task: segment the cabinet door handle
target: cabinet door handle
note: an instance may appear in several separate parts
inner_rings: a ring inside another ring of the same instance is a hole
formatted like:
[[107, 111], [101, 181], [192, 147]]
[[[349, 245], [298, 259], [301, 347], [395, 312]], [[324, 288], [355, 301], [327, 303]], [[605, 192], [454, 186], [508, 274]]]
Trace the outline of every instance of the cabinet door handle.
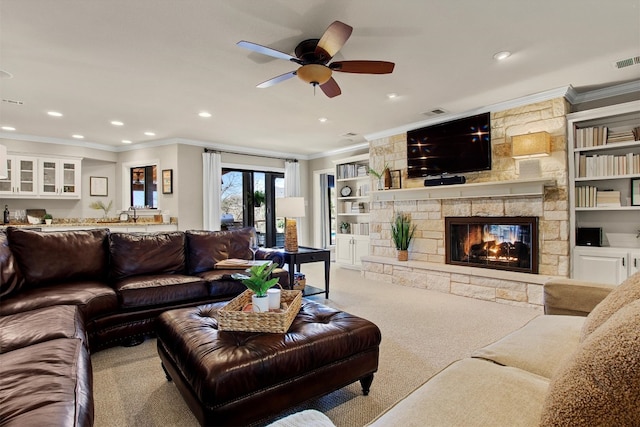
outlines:
[[634, 258], [634, 267], [638, 267], [638, 259], [636, 258]]
[[622, 261], [622, 265], [624, 268], [625, 264], [625, 259], [623, 256]]

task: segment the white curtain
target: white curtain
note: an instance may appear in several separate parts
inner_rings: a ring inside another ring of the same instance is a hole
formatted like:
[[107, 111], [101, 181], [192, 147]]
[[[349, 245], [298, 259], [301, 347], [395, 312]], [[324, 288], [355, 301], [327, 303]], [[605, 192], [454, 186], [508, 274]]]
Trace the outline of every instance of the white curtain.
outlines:
[[221, 199], [221, 157], [219, 153], [205, 152], [203, 155], [203, 229], [216, 231], [220, 230], [221, 220], [221, 211], [220, 207]]
[[297, 197], [301, 196], [300, 175], [299, 163], [296, 161], [285, 161], [284, 188], [285, 197]]

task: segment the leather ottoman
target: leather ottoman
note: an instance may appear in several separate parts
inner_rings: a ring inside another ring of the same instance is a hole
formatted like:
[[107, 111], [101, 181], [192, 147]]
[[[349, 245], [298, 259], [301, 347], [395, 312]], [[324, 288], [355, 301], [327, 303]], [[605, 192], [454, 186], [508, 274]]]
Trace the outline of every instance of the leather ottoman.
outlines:
[[373, 375], [377, 370], [381, 334], [379, 328], [369, 321], [315, 302], [303, 300], [302, 307], [286, 334], [218, 331], [214, 314], [226, 303], [217, 303], [168, 311], [159, 316], [156, 325], [158, 352], [168, 378], [173, 380], [188, 405], [203, 426], [246, 425], [277, 414], [304, 401], [321, 396], [359, 380], [366, 396], [373, 379]]

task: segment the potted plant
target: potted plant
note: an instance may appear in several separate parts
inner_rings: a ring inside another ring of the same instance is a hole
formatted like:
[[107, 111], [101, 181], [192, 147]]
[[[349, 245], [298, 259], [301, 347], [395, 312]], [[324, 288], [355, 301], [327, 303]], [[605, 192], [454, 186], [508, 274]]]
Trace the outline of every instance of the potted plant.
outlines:
[[[369, 173], [377, 179], [378, 183], [378, 190], [380, 190], [391, 187], [391, 177], [390, 170], [388, 164], [385, 164], [381, 172], [377, 172], [377, 171], [369, 167]], [[382, 182], [384, 177], [384, 183]]]
[[45, 214], [43, 218], [44, 220], [47, 225], [51, 225], [52, 221], [53, 218], [51, 214]]
[[252, 295], [252, 307], [254, 312], [269, 312], [269, 301], [267, 291], [278, 282], [278, 278], [270, 278], [272, 272], [276, 267], [276, 263], [266, 263], [259, 265], [255, 265], [244, 271], [250, 275], [248, 276], [242, 273], [237, 273], [232, 275], [232, 278], [239, 280], [251, 291], [255, 294]]
[[341, 232], [341, 233], [346, 234], [348, 234], [349, 230], [349, 226], [350, 227], [348, 222], [342, 222], [340, 226]]
[[262, 206], [265, 201], [265, 194], [263, 191], [257, 190], [254, 193], [253, 199], [254, 205], [255, 207], [259, 207]]
[[109, 201], [109, 205], [105, 205], [102, 201], [97, 201], [90, 204], [89, 207], [93, 209], [99, 210], [103, 210], [103, 219], [107, 219], [107, 216], [112, 207], [112, 205], [113, 201]]
[[416, 230], [416, 225], [411, 223], [411, 218], [407, 213], [398, 212], [391, 224], [391, 228], [393, 241], [398, 252], [398, 261], [408, 261], [408, 248]]

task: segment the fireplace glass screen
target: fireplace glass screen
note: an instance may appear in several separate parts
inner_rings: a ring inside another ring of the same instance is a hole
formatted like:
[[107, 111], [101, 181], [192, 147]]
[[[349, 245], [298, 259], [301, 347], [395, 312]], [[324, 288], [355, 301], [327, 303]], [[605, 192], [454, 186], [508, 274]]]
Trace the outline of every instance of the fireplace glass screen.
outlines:
[[462, 265], [532, 273], [538, 273], [537, 252], [537, 217], [451, 217], [445, 219], [447, 245], [446, 252], [446, 262], [450, 264]]

